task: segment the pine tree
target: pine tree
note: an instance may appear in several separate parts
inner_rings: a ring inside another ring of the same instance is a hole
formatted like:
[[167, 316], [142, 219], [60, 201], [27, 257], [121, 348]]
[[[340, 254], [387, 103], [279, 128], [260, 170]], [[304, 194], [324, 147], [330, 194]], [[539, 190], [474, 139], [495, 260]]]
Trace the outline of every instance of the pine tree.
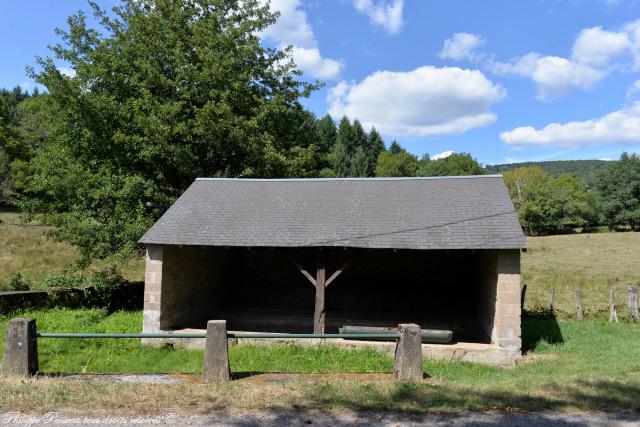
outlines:
[[341, 119], [339, 124], [336, 139], [336, 145], [340, 144], [343, 146], [345, 151], [349, 156], [353, 154], [354, 148], [354, 143], [353, 128], [348, 118], [346, 116]]
[[359, 146], [356, 149], [354, 154], [351, 159], [350, 172], [350, 176], [357, 177], [365, 177], [369, 176], [369, 161], [365, 152], [363, 148]]
[[374, 177], [376, 166], [377, 160], [380, 153], [385, 150], [384, 142], [382, 138], [375, 128], [372, 128], [368, 136], [367, 140], [367, 144], [365, 152], [369, 161], [369, 175]]
[[318, 152], [322, 154], [326, 154], [330, 152], [335, 144], [336, 143], [337, 133], [336, 125], [331, 116], [328, 114], [321, 119], [317, 121], [317, 126], [318, 130], [320, 139], [318, 145]]
[[405, 151], [396, 140], [393, 140], [389, 148], [389, 152], [392, 154], [398, 154]]
[[351, 164], [351, 157], [347, 152], [346, 148], [342, 142], [338, 141], [334, 146], [331, 155], [331, 160], [332, 168], [335, 173], [336, 177], [344, 177], [349, 176], [350, 172]]

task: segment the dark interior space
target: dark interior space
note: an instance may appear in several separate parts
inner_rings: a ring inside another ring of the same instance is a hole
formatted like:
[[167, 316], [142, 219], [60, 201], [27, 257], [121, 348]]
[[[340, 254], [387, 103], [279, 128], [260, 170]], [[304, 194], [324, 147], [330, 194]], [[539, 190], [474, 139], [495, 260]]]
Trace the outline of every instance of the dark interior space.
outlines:
[[326, 333], [335, 333], [342, 325], [395, 326], [399, 323], [416, 323], [425, 329], [449, 329], [454, 331], [454, 342], [486, 342], [479, 331], [477, 319], [477, 269], [476, 254], [470, 250], [412, 250], [317, 248], [294, 249], [264, 248], [228, 248], [227, 253], [221, 304], [209, 318], [227, 318], [229, 329], [266, 332], [312, 332], [315, 297], [315, 287], [299, 270], [296, 263], [303, 267], [315, 278], [319, 255], [325, 257], [327, 279], [348, 260], [349, 265], [326, 289]]

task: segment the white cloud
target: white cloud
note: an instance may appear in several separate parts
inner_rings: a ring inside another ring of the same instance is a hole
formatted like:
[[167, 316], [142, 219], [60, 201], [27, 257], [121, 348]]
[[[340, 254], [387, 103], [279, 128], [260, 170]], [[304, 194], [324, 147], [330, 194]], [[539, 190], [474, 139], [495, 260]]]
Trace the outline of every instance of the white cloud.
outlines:
[[633, 98], [637, 95], [636, 94], [640, 93], [640, 80], [637, 80], [631, 84], [626, 93], [626, 97], [628, 100]]
[[329, 113], [336, 118], [346, 116], [359, 119], [365, 127], [375, 126], [382, 134], [393, 136], [423, 136], [460, 133], [473, 128], [487, 125], [496, 121], [496, 114], [490, 110], [492, 105], [505, 97], [506, 91], [500, 86], [487, 79], [483, 73], [478, 70], [468, 70], [455, 67], [443, 67], [423, 66], [411, 71], [404, 72], [378, 71], [358, 83], [341, 82], [330, 90], [327, 100], [330, 104]]
[[450, 150], [448, 150], [443, 152], [442, 152], [435, 155], [431, 157], [431, 160], [436, 160], [443, 159], [449, 157], [454, 154], [454, 151]]
[[341, 61], [322, 57], [318, 48], [306, 48], [294, 46], [292, 50], [292, 56], [294, 61], [301, 69], [305, 70], [315, 77], [318, 78], [325, 79], [333, 78], [340, 74], [343, 67], [343, 62]]
[[393, 34], [399, 33], [403, 25], [403, 12], [404, 0], [353, 0], [353, 4], [358, 11], [368, 16], [372, 24], [384, 28], [388, 33]]
[[445, 40], [442, 50], [439, 52], [438, 56], [443, 59], [450, 59], [458, 61], [463, 60], [467, 60], [472, 61], [477, 59], [481, 56], [475, 51], [484, 44], [485, 40], [477, 34], [462, 32], [453, 34], [452, 37]]
[[640, 144], [640, 102], [636, 102], [629, 107], [610, 113], [598, 118], [584, 121], [577, 121], [565, 123], [552, 123], [541, 129], [536, 129], [531, 126], [519, 127], [507, 132], [500, 133], [500, 138], [506, 143], [512, 146], [521, 148], [526, 147], [548, 147], [552, 146], [573, 148], [599, 144], [627, 143]]
[[71, 77], [71, 78], [75, 77], [76, 73], [74, 69], [69, 67], [58, 67], [58, 71], [63, 75], [66, 77]]
[[567, 57], [546, 55], [536, 52], [531, 52], [507, 62], [496, 61], [493, 56], [478, 50], [485, 42], [479, 35], [467, 33], [457, 33], [451, 38], [446, 40], [443, 49], [439, 54], [440, 58], [475, 61], [496, 74], [517, 75], [529, 78], [536, 84], [538, 98], [544, 100], [552, 100], [563, 97], [575, 89], [585, 90], [593, 87], [615, 70], [640, 71], [640, 19], [628, 23], [613, 31], [606, 30], [599, 26], [584, 29], [578, 33], [572, 47], [571, 55]]
[[624, 32], [616, 32], [606, 31], [599, 27], [594, 27], [582, 30], [576, 39], [573, 48], [572, 57], [574, 61], [595, 66], [606, 66], [614, 59], [619, 57], [627, 51], [630, 47], [630, 41], [628, 35]]
[[[323, 57], [320, 52], [317, 41], [300, 0], [271, 0], [270, 5], [272, 11], [278, 11], [280, 15], [276, 23], [268, 27], [259, 35], [263, 38], [273, 40], [281, 49], [291, 45], [293, 59], [300, 69], [315, 78], [329, 79], [338, 77], [344, 66], [342, 61]], [[261, 0], [264, 4], [267, 0]]]
[[640, 71], [640, 19], [629, 23], [624, 26], [622, 30], [627, 33], [630, 41], [630, 49], [633, 61], [632, 69], [635, 71]]
[[592, 87], [607, 75], [607, 71], [602, 70], [558, 56], [543, 56], [538, 53], [532, 52], [512, 62], [493, 62], [489, 67], [498, 74], [514, 74], [530, 78], [537, 84], [538, 99], [551, 100], [565, 96], [573, 89], [587, 89]]

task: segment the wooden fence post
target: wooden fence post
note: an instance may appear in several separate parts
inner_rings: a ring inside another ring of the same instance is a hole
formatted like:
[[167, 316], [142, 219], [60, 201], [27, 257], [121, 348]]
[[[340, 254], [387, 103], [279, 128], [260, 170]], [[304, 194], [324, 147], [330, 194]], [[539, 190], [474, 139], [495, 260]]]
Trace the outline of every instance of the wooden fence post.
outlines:
[[612, 322], [618, 323], [618, 318], [616, 310], [615, 294], [615, 290], [611, 288], [610, 293], [609, 303], [610, 307], [610, 316], [609, 321]]
[[584, 319], [584, 313], [582, 305], [581, 306], [580, 290], [576, 288], [575, 290], [574, 288], [574, 292], [576, 303], [576, 307], [577, 317], [580, 321]]
[[636, 287], [630, 286], [628, 289], [628, 298], [629, 308], [631, 316], [634, 321], [638, 321], [640, 317], [638, 307], [638, 293]]
[[554, 302], [555, 297], [555, 293], [554, 288], [551, 288], [550, 291], [550, 303], [549, 307], [552, 314], [553, 313], [555, 309], [555, 300]]
[[398, 329], [400, 336], [396, 345], [393, 375], [396, 380], [414, 382], [423, 380], [422, 356], [421, 331], [420, 326], [415, 324], [399, 324]]
[[205, 381], [230, 381], [230, 373], [228, 355], [228, 350], [226, 320], [210, 320], [207, 324], [207, 328], [205, 346], [204, 362], [203, 377]]
[[37, 374], [38, 368], [37, 332], [35, 319], [21, 318], [16, 318], [9, 321], [8, 326], [1, 371], [3, 375], [31, 376]]

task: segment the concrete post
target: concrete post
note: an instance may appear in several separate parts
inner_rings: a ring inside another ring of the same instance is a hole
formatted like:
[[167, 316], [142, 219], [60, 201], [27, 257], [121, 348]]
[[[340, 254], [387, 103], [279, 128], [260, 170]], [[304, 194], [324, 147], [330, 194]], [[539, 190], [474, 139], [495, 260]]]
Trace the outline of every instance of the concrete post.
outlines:
[[8, 324], [2, 367], [1, 371], [3, 375], [11, 375], [26, 376], [35, 375], [38, 370], [38, 361], [36, 319], [18, 318], [10, 320]]
[[419, 325], [413, 324], [399, 324], [398, 328], [400, 336], [397, 342], [395, 353], [394, 371], [393, 372], [394, 378], [400, 381], [420, 381], [423, 379], [422, 358], [421, 331]]
[[228, 350], [226, 320], [210, 320], [207, 324], [207, 329], [205, 347], [204, 364], [203, 377], [205, 381], [230, 381], [230, 373], [228, 355]]

